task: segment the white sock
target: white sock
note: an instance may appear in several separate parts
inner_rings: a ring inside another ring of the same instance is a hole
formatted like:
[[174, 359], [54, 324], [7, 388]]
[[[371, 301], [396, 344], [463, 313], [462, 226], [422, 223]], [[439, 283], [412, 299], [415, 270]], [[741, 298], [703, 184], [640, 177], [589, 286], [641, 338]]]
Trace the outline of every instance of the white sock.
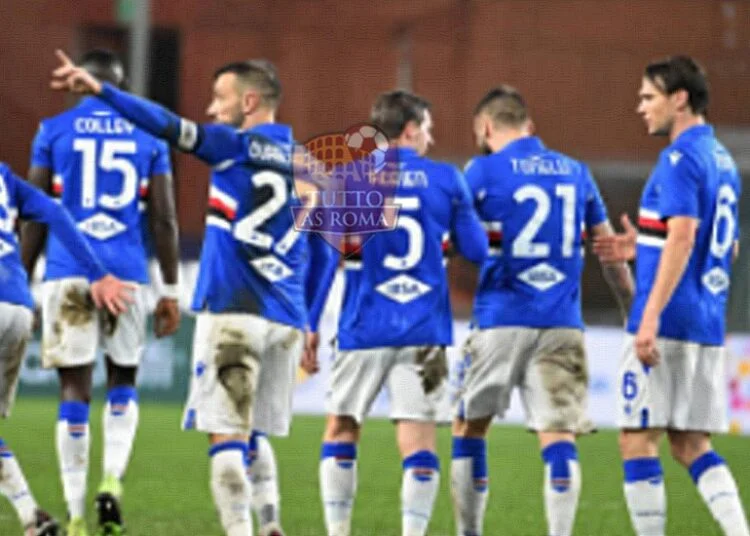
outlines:
[[231, 441], [217, 444], [211, 447], [209, 453], [211, 457], [210, 472], [210, 485], [215, 504], [218, 511], [221, 523], [227, 536], [253, 536], [252, 523], [252, 518], [250, 514], [251, 498], [251, 485], [246, 476], [245, 460], [247, 453], [247, 443]]
[[704, 501], [726, 536], [750, 536], [750, 532], [744, 510], [739, 495], [736, 483], [728, 467], [722, 458], [712, 451], [703, 455], [691, 465], [690, 472]]
[[261, 529], [267, 525], [280, 523], [280, 499], [278, 486], [277, 465], [273, 449], [267, 437], [263, 434], [254, 431], [250, 441], [250, 446], [248, 474], [251, 480], [253, 493], [252, 506]]
[[109, 391], [103, 417], [104, 441], [103, 464], [104, 476], [111, 476], [122, 480], [130, 458], [139, 420], [139, 409], [135, 387], [115, 387]]
[[639, 458], [624, 461], [625, 477], [624, 492], [632, 523], [637, 536], [664, 536], [666, 520], [666, 497], [662, 469], [658, 458]]
[[451, 488], [457, 531], [458, 536], [478, 536], [482, 535], [484, 517], [488, 498], [488, 476], [486, 460], [486, 444], [485, 439], [454, 437], [451, 470]]
[[71, 518], [84, 517], [85, 508], [86, 490], [90, 439], [88, 419], [89, 415], [89, 405], [83, 402], [71, 401], [61, 403], [59, 419], [56, 428], [56, 445], [61, 474], [64, 495]]
[[357, 484], [356, 445], [352, 443], [324, 443], [322, 449], [319, 475], [327, 532], [328, 536], [350, 536], [352, 510]]
[[439, 462], [437, 457], [434, 453], [427, 451], [420, 451], [408, 457], [403, 462], [404, 471], [401, 490], [402, 512], [402, 536], [425, 536], [439, 488]]
[[23, 527], [31, 525], [35, 522], [35, 513], [38, 507], [17, 460], [0, 437], [0, 493], [6, 497], [12, 504], [16, 511]]
[[571, 536], [573, 529], [578, 501], [581, 489], [581, 475], [580, 468], [577, 458], [577, 451], [574, 443], [567, 441], [561, 441], [548, 445], [541, 454], [545, 462], [544, 500], [549, 536]]

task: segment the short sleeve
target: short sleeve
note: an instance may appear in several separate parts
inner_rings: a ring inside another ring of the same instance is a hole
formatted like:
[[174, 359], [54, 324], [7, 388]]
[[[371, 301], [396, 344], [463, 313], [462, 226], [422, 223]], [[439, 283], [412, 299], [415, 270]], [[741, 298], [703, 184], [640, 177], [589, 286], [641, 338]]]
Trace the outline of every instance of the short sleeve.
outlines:
[[678, 216], [700, 218], [699, 192], [701, 183], [701, 175], [699, 167], [693, 158], [677, 150], [672, 150], [668, 155], [669, 162], [665, 166], [667, 171], [661, 176], [658, 211], [663, 218]]
[[585, 205], [585, 222], [587, 230], [608, 220], [607, 210], [596, 182], [588, 168], [585, 168], [586, 184], [587, 183]]
[[40, 123], [38, 130], [32, 143], [31, 158], [31, 166], [41, 167], [49, 169], [52, 169], [51, 143], [49, 137], [49, 131], [48, 127], [45, 127], [44, 123]]
[[171, 174], [172, 169], [169, 148], [168, 144], [161, 140], [156, 140], [154, 152], [154, 156], [152, 161], [151, 176]]

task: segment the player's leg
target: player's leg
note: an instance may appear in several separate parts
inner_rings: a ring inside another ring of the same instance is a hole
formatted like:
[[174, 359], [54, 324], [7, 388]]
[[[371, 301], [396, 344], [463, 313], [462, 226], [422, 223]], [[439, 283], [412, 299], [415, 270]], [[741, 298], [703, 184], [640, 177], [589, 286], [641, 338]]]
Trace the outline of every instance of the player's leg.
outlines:
[[351, 517], [357, 486], [357, 447], [361, 424], [382, 385], [389, 366], [392, 353], [389, 349], [343, 351], [337, 350], [331, 373], [329, 390], [327, 395], [328, 415], [324, 433], [319, 472], [320, 487], [327, 532], [327, 536], [349, 536], [351, 529]]
[[280, 499], [277, 463], [273, 448], [268, 437], [264, 432], [253, 430], [249, 443], [247, 471], [252, 485], [253, 496], [252, 507], [258, 523], [261, 536], [282, 536], [283, 532], [281, 528], [280, 511]]
[[68, 536], [79, 536], [87, 534], [84, 520], [87, 476], [89, 463], [89, 404], [91, 396], [92, 365], [95, 358], [98, 341], [98, 326], [97, 311], [90, 297], [88, 282], [84, 279], [72, 278], [46, 282], [43, 288], [43, 344], [42, 357], [44, 366], [57, 368], [60, 381], [61, 393], [58, 422], [56, 428], [56, 445], [64, 495], [67, 504], [69, 520]]
[[274, 323], [269, 323], [270, 329], [267, 344], [262, 359], [254, 410], [253, 433], [250, 440], [248, 460], [248, 474], [251, 480], [253, 495], [253, 508], [259, 524], [259, 532], [261, 536], [283, 536], [280, 515], [280, 499], [276, 458], [268, 436], [284, 437], [288, 436], [291, 423], [293, 394], [296, 381], [297, 370], [304, 342], [304, 335], [300, 330]]
[[252, 427], [253, 405], [265, 342], [268, 332], [268, 322], [259, 317], [243, 314], [198, 314], [194, 336], [191, 386], [183, 422], [183, 429], [195, 429], [210, 435], [210, 487], [221, 523], [227, 536], [252, 536], [252, 518], [250, 512], [252, 495], [250, 482], [246, 474], [248, 443]]
[[403, 471], [401, 494], [402, 518], [402, 536], [425, 536], [439, 488], [440, 472], [439, 461], [436, 450], [435, 426], [439, 405], [445, 393], [445, 384], [448, 373], [447, 358], [444, 347], [438, 346], [400, 348], [397, 353], [396, 363], [391, 369], [387, 382], [391, 405], [391, 419], [397, 423], [397, 441], [402, 460]]
[[107, 378], [107, 401], [103, 415], [103, 476], [96, 499], [100, 535], [119, 534], [124, 530], [121, 507], [123, 490], [122, 481], [131, 455], [139, 420], [139, 410], [136, 383], [137, 368], [140, 363], [145, 346], [146, 332], [146, 311], [145, 289], [140, 285], [133, 294], [134, 301], [125, 312], [116, 317], [103, 310], [99, 314], [100, 331], [102, 335], [102, 345], [105, 355]]
[[325, 427], [319, 471], [321, 497], [323, 504], [327, 536], [349, 536], [351, 529], [351, 520], [353, 505], [357, 488], [357, 445], [360, 434], [360, 425], [354, 418], [343, 415], [328, 415]]
[[[14, 400], [18, 380], [27, 342], [31, 335], [32, 317], [31, 311], [22, 306], [0, 303], [0, 415], [4, 418], [9, 416]], [[58, 525], [49, 515], [39, 509], [18, 462], [7, 444], [0, 437], [0, 494], [4, 495], [12, 504], [28, 536], [53, 536], [57, 534]]]
[[594, 428], [587, 417], [588, 370], [582, 332], [575, 329], [540, 329], [538, 338], [521, 387], [521, 397], [526, 410], [529, 429], [537, 431], [545, 467], [543, 492], [549, 536], [568, 536], [572, 534], [581, 488], [581, 473], [575, 441], [576, 436], [590, 432]]
[[710, 439], [710, 432], [721, 433], [727, 430], [727, 400], [725, 368], [726, 355], [723, 348], [702, 346], [670, 341], [671, 345], [677, 347], [681, 358], [678, 366], [673, 367], [678, 380], [675, 395], [681, 410], [673, 422], [674, 428], [668, 432], [673, 457], [688, 470], [701, 496], [725, 534], [731, 536], [750, 536], [746, 517], [735, 481], [729, 468], [723, 458], [714, 451]]
[[709, 434], [701, 432], [669, 431], [668, 435], [673, 457], [688, 470], [701, 496], [726, 536], [750, 536], [747, 519], [741, 502], [737, 485], [728, 466], [723, 458], [713, 450]]
[[626, 335], [623, 356], [618, 375], [619, 396], [618, 405], [618, 426], [621, 430], [619, 440], [624, 472], [624, 494], [636, 536], [664, 536], [666, 521], [666, 497], [662, 467], [659, 457], [659, 444], [674, 405], [671, 398], [670, 364], [661, 347], [662, 359], [658, 366], [651, 368], [644, 366], [637, 358], [632, 335]]
[[103, 415], [103, 477], [99, 486], [95, 502], [98, 514], [99, 535], [115, 535], [123, 533], [124, 527], [120, 502], [122, 498], [123, 490], [122, 481], [131, 453], [139, 418], [138, 399], [135, 384], [137, 371], [137, 367], [122, 367], [115, 364], [109, 355], [105, 355], [107, 370], [107, 400]]
[[522, 358], [528, 351], [530, 330], [507, 328], [497, 328], [477, 331], [471, 334], [464, 345], [464, 358], [459, 376], [461, 383], [456, 416], [453, 427], [453, 437], [451, 475], [451, 488], [458, 536], [478, 536], [482, 534], [484, 518], [489, 494], [486, 437], [490, 425], [495, 415], [503, 416], [509, 405], [511, 392], [519, 380]]

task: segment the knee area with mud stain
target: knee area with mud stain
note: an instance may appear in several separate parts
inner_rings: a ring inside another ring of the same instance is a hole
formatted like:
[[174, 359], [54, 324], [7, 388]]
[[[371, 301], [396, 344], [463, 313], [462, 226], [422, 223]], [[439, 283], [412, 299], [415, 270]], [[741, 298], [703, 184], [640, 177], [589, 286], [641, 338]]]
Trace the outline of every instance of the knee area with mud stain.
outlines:
[[430, 394], [440, 387], [444, 382], [448, 375], [448, 365], [446, 352], [443, 347], [429, 347], [420, 349], [417, 354], [415, 361], [419, 368], [419, 374], [422, 379], [422, 385], [425, 393]]
[[218, 379], [237, 408], [238, 413], [244, 415], [248, 413], [252, 404], [255, 386], [255, 381], [259, 365], [259, 356], [253, 352], [245, 334], [239, 329], [223, 328], [220, 332], [215, 357]]

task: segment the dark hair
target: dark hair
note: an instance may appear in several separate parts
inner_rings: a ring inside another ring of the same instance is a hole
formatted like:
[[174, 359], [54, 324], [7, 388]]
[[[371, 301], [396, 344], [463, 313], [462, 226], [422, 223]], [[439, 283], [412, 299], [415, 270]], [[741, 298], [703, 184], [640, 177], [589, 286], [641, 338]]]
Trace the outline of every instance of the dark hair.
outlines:
[[125, 70], [123, 62], [114, 52], [104, 49], [95, 49], [87, 52], [80, 59], [79, 64], [91, 74], [99, 80], [109, 82], [120, 87], [124, 87], [126, 83]]
[[509, 126], [516, 127], [523, 125], [529, 119], [528, 110], [525, 101], [518, 90], [508, 85], [501, 85], [490, 90], [479, 102], [475, 108], [474, 115], [476, 116], [485, 113], [490, 117], [493, 122]]
[[412, 121], [420, 126], [425, 120], [425, 112], [430, 109], [431, 105], [426, 99], [409, 92], [401, 90], [395, 90], [379, 95], [372, 107], [370, 115], [370, 122], [379, 129], [391, 140], [398, 138], [403, 132], [407, 124]]
[[706, 113], [709, 102], [709, 85], [703, 68], [689, 56], [673, 56], [650, 64], [645, 69], [644, 76], [668, 95], [671, 95], [680, 90], [685, 90], [688, 95], [688, 103], [694, 114], [702, 115]]
[[218, 79], [221, 75], [230, 73], [236, 75], [242, 82], [253, 87], [260, 93], [263, 104], [270, 108], [275, 109], [279, 106], [282, 95], [282, 88], [278, 77], [276, 68], [272, 62], [264, 59], [254, 59], [252, 60], [233, 62], [229, 63], [216, 70], [214, 74], [214, 80]]

